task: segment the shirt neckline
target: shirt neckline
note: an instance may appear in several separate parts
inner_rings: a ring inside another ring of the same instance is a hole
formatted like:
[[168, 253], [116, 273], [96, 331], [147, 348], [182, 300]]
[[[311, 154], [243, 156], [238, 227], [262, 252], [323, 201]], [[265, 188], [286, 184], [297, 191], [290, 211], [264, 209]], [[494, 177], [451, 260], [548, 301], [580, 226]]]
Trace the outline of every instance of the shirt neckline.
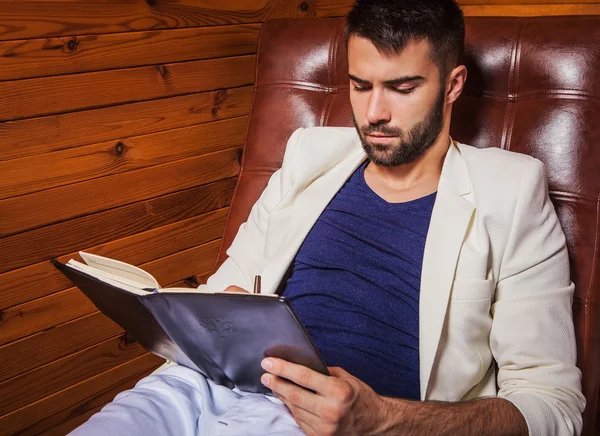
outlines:
[[360, 183], [367, 192], [372, 197], [377, 201], [386, 206], [391, 207], [401, 207], [410, 206], [416, 203], [425, 202], [430, 199], [435, 198], [437, 194], [437, 191], [427, 195], [411, 200], [403, 202], [389, 202], [383, 198], [378, 194], [367, 184], [365, 179], [364, 174], [366, 167], [371, 160], [367, 159], [359, 166], [358, 170], [358, 174]]

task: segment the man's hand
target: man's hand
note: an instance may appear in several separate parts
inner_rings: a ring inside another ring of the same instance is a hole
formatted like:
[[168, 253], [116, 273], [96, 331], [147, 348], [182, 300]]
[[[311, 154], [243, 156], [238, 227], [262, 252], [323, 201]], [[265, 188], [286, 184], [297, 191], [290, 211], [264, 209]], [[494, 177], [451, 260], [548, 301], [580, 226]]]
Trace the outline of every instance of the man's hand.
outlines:
[[298, 424], [308, 436], [357, 435], [388, 435], [419, 436], [429, 435], [444, 436], [479, 436], [483, 434], [491, 436], [528, 436], [528, 427], [524, 417], [516, 406], [507, 399], [494, 397], [457, 402], [415, 401], [378, 396], [370, 387], [340, 368], [329, 367], [331, 376], [325, 376], [302, 366], [274, 358], [263, 359], [262, 366], [267, 372], [261, 379], [288, 408]]
[[260, 379], [289, 409], [300, 427], [310, 436], [339, 435], [365, 435], [378, 433], [377, 427], [381, 422], [380, 409], [384, 401], [370, 387], [341, 368], [329, 367], [330, 376], [325, 376], [306, 367], [275, 358], [267, 358], [262, 361], [262, 367], [268, 372]]

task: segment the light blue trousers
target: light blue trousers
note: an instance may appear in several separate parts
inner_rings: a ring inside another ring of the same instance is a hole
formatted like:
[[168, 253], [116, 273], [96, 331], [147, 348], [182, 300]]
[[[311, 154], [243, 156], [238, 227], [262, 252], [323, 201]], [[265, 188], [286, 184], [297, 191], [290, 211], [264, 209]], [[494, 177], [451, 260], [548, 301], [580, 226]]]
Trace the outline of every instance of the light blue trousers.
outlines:
[[200, 374], [181, 366], [172, 366], [157, 374], [151, 375], [139, 381], [133, 389], [121, 393], [107, 406], [70, 434], [77, 436], [137, 436], [169, 435], [180, 436], [194, 435], [223, 436], [242, 435], [246, 436], [281, 435], [297, 436], [304, 435], [285, 406], [275, 398], [259, 394], [251, 394], [226, 388], [208, 380]]

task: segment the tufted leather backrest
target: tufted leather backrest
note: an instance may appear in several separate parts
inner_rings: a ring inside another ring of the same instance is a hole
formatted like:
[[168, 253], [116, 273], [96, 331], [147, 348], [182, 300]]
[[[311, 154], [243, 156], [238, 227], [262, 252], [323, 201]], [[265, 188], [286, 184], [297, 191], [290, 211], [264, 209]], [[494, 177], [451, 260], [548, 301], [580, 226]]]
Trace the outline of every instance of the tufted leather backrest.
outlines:
[[[594, 16], [520, 18], [510, 17], [488, 17], [466, 18], [466, 63], [468, 70], [468, 80], [464, 91], [454, 108], [451, 131], [454, 140], [480, 147], [498, 147], [532, 155], [545, 163], [548, 173], [551, 196], [565, 232], [571, 259], [571, 275], [576, 287], [574, 307], [578, 345], [578, 364], [583, 372], [583, 387], [587, 402], [584, 418], [584, 435], [600, 434], [597, 421], [600, 378], [600, 242], [599, 227], [600, 205], [600, 17]], [[260, 38], [255, 89], [245, 144], [243, 162], [216, 268], [226, 258], [225, 251], [273, 172], [280, 167], [287, 139], [296, 128], [321, 125], [352, 126], [348, 89], [347, 65], [343, 18], [342, 19], [278, 20], [264, 24]]]

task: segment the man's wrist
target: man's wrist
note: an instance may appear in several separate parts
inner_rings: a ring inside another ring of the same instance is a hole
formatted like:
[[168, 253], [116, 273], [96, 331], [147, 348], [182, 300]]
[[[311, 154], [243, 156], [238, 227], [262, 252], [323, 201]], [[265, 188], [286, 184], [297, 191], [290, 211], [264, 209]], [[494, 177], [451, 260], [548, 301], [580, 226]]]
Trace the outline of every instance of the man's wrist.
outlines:
[[497, 436], [512, 435], [526, 436], [528, 432], [527, 425], [523, 416], [517, 408], [508, 400], [495, 397], [483, 398], [462, 402], [413, 401], [379, 396], [377, 403], [377, 415], [379, 419], [373, 432], [367, 433], [375, 435], [390, 435], [419, 436], [432, 434], [452, 436], [456, 434], [462, 434], [466, 436], [486, 434]]
[[373, 414], [375, 415], [374, 428], [369, 434], [381, 436], [398, 434], [399, 427], [402, 421], [402, 417], [405, 416], [405, 411], [409, 401], [404, 399], [392, 398], [378, 395], [376, 404], [374, 408], [376, 412]]

